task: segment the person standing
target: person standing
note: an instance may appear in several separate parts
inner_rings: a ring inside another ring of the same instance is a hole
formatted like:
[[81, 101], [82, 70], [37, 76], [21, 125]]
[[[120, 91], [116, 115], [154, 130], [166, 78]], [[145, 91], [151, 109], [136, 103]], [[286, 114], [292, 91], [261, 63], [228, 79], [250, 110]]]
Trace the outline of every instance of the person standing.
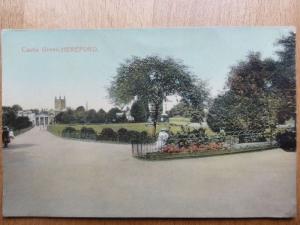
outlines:
[[7, 148], [8, 146], [9, 141], [10, 143], [9, 133], [9, 129], [6, 125], [3, 129], [2, 136], [2, 141], [4, 145], [4, 148]]

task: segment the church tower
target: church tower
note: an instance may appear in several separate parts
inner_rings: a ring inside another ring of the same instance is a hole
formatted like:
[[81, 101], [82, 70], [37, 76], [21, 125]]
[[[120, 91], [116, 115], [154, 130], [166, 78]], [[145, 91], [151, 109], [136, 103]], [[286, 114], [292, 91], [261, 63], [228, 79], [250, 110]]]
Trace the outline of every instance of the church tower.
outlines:
[[55, 95], [54, 103], [54, 107], [55, 111], [64, 111], [62, 110], [66, 109], [66, 99], [64, 95], [64, 99], [63, 97], [62, 99], [60, 95], [58, 99]]

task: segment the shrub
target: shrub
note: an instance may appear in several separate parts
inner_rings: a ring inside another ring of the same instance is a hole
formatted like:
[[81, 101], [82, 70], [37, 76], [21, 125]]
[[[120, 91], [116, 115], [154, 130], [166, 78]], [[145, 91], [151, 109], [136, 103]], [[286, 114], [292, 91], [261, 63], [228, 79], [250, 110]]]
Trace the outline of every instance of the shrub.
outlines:
[[141, 140], [141, 136], [139, 132], [137, 131], [131, 130], [127, 132], [129, 133], [128, 134], [129, 142], [132, 141]]
[[80, 138], [85, 139], [90, 139], [95, 140], [97, 135], [96, 134], [95, 130], [92, 128], [82, 127], [80, 131]]
[[31, 126], [32, 126], [32, 122], [28, 120], [30, 119], [27, 117], [17, 117], [15, 121], [15, 126], [14, 124], [15, 129], [22, 129], [27, 128]]
[[62, 134], [63, 137], [75, 138], [79, 138], [79, 131], [72, 127], [67, 127], [63, 129]]
[[97, 140], [103, 140], [116, 141], [118, 136], [118, 135], [113, 129], [109, 128], [103, 128], [101, 132], [97, 137]]
[[117, 133], [118, 135], [118, 140], [121, 142], [131, 143], [133, 141], [137, 141], [143, 143], [148, 143], [154, 141], [154, 140], [151, 136], [150, 137], [146, 131], [138, 132], [139, 131], [128, 130], [124, 128], [120, 128]]
[[173, 135], [168, 139], [168, 143], [171, 144], [175, 144], [182, 147], [185, 146], [187, 146], [193, 143], [202, 143], [200, 144], [208, 143], [208, 137], [206, 133], [205, 129], [202, 128], [191, 130], [182, 126], [182, 128], [181, 126], [182, 131], [177, 133], [178, 134]]
[[66, 127], [62, 132], [62, 136], [70, 138], [87, 139], [105, 141], [110, 141], [119, 142], [130, 143], [133, 141], [139, 141], [143, 143], [147, 143], [155, 141], [154, 137], [149, 136], [147, 132], [145, 131], [140, 132], [131, 130], [127, 130], [126, 128], [121, 128], [116, 132], [111, 128], [103, 128], [100, 134], [97, 135], [94, 129], [93, 128], [83, 127], [79, 130], [77, 130], [73, 127]]
[[148, 117], [148, 105], [143, 102], [144, 101], [139, 100], [135, 102], [134, 102], [131, 108], [130, 113], [133, 117], [134, 118], [134, 122], [146, 122]]
[[120, 128], [117, 132], [118, 136], [118, 140], [121, 142], [128, 142], [129, 139], [128, 130], [124, 128]]
[[295, 151], [296, 149], [296, 132], [294, 131], [284, 131], [286, 132], [278, 133], [276, 136], [276, 140], [280, 147], [285, 150], [290, 151]]

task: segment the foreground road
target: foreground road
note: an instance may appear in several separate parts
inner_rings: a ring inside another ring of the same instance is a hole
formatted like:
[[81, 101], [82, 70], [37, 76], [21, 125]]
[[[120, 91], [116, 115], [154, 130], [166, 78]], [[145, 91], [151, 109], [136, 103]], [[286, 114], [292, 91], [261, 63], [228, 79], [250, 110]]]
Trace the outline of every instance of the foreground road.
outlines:
[[295, 211], [295, 153], [288, 153], [279, 149], [260, 152], [202, 158], [186, 159], [167, 161], [144, 161], [132, 158], [130, 145], [107, 144], [91, 142], [85, 142], [62, 139], [38, 128], [35, 128], [17, 137], [8, 148], [3, 151], [4, 157], [4, 216], [31, 216], [124, 217], [267, 217], [271, 216], [284, 217], [293, 215]]

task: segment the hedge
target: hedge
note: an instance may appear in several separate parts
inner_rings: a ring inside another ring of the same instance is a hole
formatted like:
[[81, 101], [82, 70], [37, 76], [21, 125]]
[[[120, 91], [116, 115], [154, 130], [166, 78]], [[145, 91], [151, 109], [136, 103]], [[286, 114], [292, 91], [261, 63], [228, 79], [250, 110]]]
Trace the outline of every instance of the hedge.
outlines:
[[277, 134], [276, 136], [276, 140], [279, 146], [283, 149], [289, 151], [296, 151], [296, 132], [294, 131], [287, 131], [289, 130], [282, 132]]
[[126, 143], [130, 143], [133, 141], [151, 142], [154, 141], [154, 138], [148, 135], [149, 134], [145, 131], [140, 132], [132, 130], [128, 130], [125, 128], [121, 128], [116, 132], [111, 128], [103, 128], [101, 132], [98, 135], [96, 132], [93, 128], [83, 127], [79, 130], [74, 129], [76, 128], [70, 127], [66, 127], [62, 132], [63, 137], [79, 139], [83, 139], [101, 141], [108, 141]]

